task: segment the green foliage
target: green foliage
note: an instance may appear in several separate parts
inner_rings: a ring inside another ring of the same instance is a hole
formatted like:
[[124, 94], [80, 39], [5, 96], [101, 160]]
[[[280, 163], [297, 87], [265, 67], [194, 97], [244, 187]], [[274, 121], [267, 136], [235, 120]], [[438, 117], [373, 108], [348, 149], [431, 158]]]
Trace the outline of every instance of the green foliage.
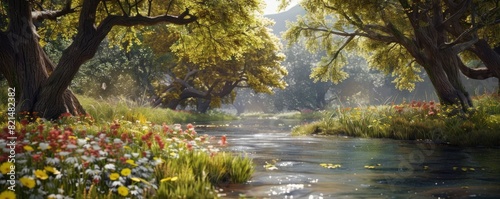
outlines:
[[317, 122], [301, 126], [295, 127], [293, 131], [294, 135], [315, 134], [340, 135], [360, 137], [387, 138], [410, 140], [423, 140], [427, 139], [440, 143], [448, 143], [453, 145], [470, 146], [497, 146], [500, 142], [500, 107], [498, 104], [499, 96], [485, 95], [474, 99], [476, 107], [471, 109], [468, 114], [452, 114], [453, 107], [443, 107], [432, 102], [416, 102], [406, 103], [399, 105], [388, 105], [373, 107], [375, 106], [360, 108], [340, 108], [330, 113], [330, 115]]
[[[68, 197], [80, 199], [95, 198], [109, 199], [113, 198], [219, 198], [215, 186], [227, 183], [243, 183], [250, 179], [254, 169], [252, 160], [246, 156], [223, 152], [219, 148], [215, 147], [217, 140], [207, 135], [198, 135], [192, 125], [188, 124], [184, 130], [179, 124], [171, 126], [136, 123], [123, 120], [115, 120], [109, 123], [97, 122], [85, 116], [75, 117], [61, 116], [57, 122], [50, 122], [39, 119], [31, 123], [24, 119], [17, 123], [16, 134], [18, 141], [16, 145], [16, 167], [23, 167], [16, 170], [16, 177], [20, 182], [15, 190], [17, 198], [28, 198], [31, 194], [47, 198], [57, 198]], [[1, 156], [1, 169], [0, 179], [6, 181], [9, 177], [5, 168], [10, 168], [7, 154]], [[6, 144], [8, 135], [3, 133], [0, 137], [0, 143]], [[6, 190], [7, 183], [1, 189]]]
[[112, 121], [116, 119], [142, 123], [143, 124], [150, 122], [157, 124], [160, 124], [164, 122], [169, 123], [205, 122], [210, 121], [215, 121], [234, 120], [236, 117], [226, 114], [213, 111], [206, 114], [200, 114], [183, 111], [177, 111], [160, 108], [152, 108], [147, 105], [141, 105], [131, 101], [123, 97], [117, 97], [106, 100], [97, 100], [93, 98], [84, 96], [78, 96], [79, 99], [86, 111], [97, 121]]

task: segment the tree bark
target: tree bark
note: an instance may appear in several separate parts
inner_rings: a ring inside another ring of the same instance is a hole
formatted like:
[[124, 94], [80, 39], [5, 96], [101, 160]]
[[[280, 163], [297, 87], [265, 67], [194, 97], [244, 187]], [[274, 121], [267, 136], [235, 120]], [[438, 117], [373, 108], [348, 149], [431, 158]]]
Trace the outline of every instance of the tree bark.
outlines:
[[202, 98], [198, 98], [197, 101], [197, 112], [202, 113], [203, 113], [203, 114], [207, 112], [210, 107], [211, 99], [209, 98], [206, 99]]

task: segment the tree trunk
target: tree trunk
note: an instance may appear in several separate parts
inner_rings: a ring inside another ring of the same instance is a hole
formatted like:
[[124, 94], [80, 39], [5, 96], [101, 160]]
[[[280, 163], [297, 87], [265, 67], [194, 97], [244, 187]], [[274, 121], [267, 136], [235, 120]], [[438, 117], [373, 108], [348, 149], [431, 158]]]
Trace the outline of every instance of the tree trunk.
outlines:
[[[75, 96], [66, 87], [47, 84], [50, 73], [54, 72], [55, 67], [38, 43], [38, 38], [32, 18], [31, 13], [31, 7], [29, 1], [25, 1], [9, 0], [9, 18], [13, 21], [10, 21], [7, 34], [2, 37], [2, 41], [3, 49], [11, 49], [10, 53], [0, 50], [1, 57], [6, 59], [2, 63], [2, 72], [6, 77], [10, 86], [16, 88], [16, 94], [17, 110], [22, 114], [32, 114], [49, 119], [55, 119], [63, 113], [68, 112], [72, 114], [81, 114], [85, 113]], [[44, 99], [45, 90], [56, 90], [61, 91], [56, 93], [51, 92], [50, 99]]]
[[198, 98], [197, 101], [197, 112], [202, 113], [203, 113], [203, 114], [207, 112], [210, 106], [211, 100], [211, 99]]

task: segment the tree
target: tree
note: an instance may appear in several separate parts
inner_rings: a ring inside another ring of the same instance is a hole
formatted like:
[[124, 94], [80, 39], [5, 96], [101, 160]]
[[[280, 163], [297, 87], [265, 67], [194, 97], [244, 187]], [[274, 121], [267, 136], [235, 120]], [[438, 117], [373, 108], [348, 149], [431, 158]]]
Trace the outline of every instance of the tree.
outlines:
[[[2, 6], [2, 13], [6, 13], [8, 24], [0, 33], [0, 59], [1, 72], [6, 78], [10, 86], [16, 88], [16, 100], [18, 104], [17, 109], [22, 112], [37, 113], [42, 117], [53, 119], [66, 112], [73, 114], [85, 113], [75, 96], [67, 89], [82, 64], [94, 56], [100, 44], [114, 26], [122, 26], [151, 25], [159, 23], [186, 24], [193, 22], [197, 19], [186, 10], [180, 13], [180, 8], [176, 7], [171, 10], [159, 9], [151, 2], [139, 1], [129, 2], [92, 0], [72, 1], [29, 1], [5, 0]], [[72, 35], [74, 37], [70, 46], [66, 48], [57, 64], [51, 61], [41, 47], [40, 40], [36, 25], [43, 24], [47, 20], [56, 20], [68, 14], [68, 20], [76, 18], [73, 22], [76, 26], [76, 34]], [[163, 6], [171, 6], [172, 2]], [[57, 10], [49, 10], [45, 8], [53, 8]]]
[[[346, 60], [345, 53], [359, 53], [367, 59], [371, 67], [381, 70], [387, 74], [391, 73], [396, 76], [396, 86], [401, 89], [413, 89], [414, 83], [422, 80], [417, 74], [422, 66], [429, 77], [442, 104], [460, 105], [465, 112], [472, 103], [459, 77], [461, 72], [469, 77], [477, 79], [483, 79], [491, 77], [500, 78], [500, 55], [496, 54], [491, 46], [498, 46], [500, 37], [493, 35], [494, 32], [499, 30], [500, 16], [499, 0], [479, 1], [464, 0], [456, 1], [446, 0], [442, 1], [436, 0], [415, 1], [403, 0], [372, 0], [350, 1], [334, 0], [330, 1], [316, 0], [305, 0], [300, 3], [308, 12], [306, 16], [299, 18], [297, 22], [292, 24], [284, 36], [291, 43], [297, 42], [299, 38], [304, 37], [307, 48], [314, 51], [323, 49], [328, 53], [312, 72], [313, 76], [324, 81], [329, 80], [336, 82], [343, 80], [349, 76], [341, 69]], [[470, 56], [481, 60], [485, 67], [479, 68], [469, 68], [463, 62], [467, 57], [460, 54], [465, 51], [472, 52]]]
[[[83, 63], [94, 57], [102, 41], [107, 37], [112, 45], [126, 41], [132, 44], [140, 44], [138, 37], [139, 30], [136, 26], [149, 26], [159, 24], [171, 24], [167, 27], [173, 29], [177, 27], [184, 31], [180, 25], [206, 27], [210, 24], [214, 24], [213, 28], [200, 28], [193, 33], [196, 37], [191, 38], [182, 43], [182, 47], [211, 46], [212, 53], [194, 51], [189, 53], [193, 55], [189, 62], [196, 63], [221, 57], [226, 60], [233, 56], [237, 56], [245, 50], [235, 44], [229, 45], [225, 42], [220, 42], [211, 34], [217, 31], [221, 34], [234, 33], [238, 23], [247, 20], [252, 20], [252, 14], [262, 8], [262, 2], [257, 0], [249, 1], [238, 0], [232, 1], [188, 1], [118, 0], [114, 1], [100, 0], [67, 0], [35, 1], [3, 0], [0, 9], [1, 16], [0, 25], [0, 71], [8, 81], [9, 86], [16, 88], [16, 101], [18, 105], [17, 110], [21, 112], [36, 113], [40, 116], [51, 119], [56, 118], [62, 113], [80, 114], [85, 112], [78, 101], [68, 87]], [[71, 39], [71, 44], [65, 49], [57, 62], [53, 62], [42, 49], [42, 45], [54, 39]], [[192, 32], [181, 32], [187, 39]], [[174, 45], [174, 52], [181, 52], [178, 46]], [[243, 36], [239, 36], [230, 40], [235, 42]], [[215, 43], [219, 45], [210, 45]]]
[[320, 54], [312, 54], [308, 52], [301, 45], [293, 45], [286, 50], [285, 54], [287, 58], [284, 65], [286, 66], [289, 73], [285, 79], [288, 85], [287, 89], [281, 91], [277, 91], [274, 101], [275, 107], [280, 111], [284, 109], [300, 111], [304, 109], [317, 110], [325, 109], [327, 104], [326, 95], [332, 86], [331, 83], [314, 81], [310, 78], [311, 68], [320, 58]]
[[[206, 34], [204, 25], [194, 26], [187, 26], [182, 29], [173, 30], [172, 34], [179, 36], [175, 38], [162, 38], [162, 35], [151, 35], [145, 41], [155, 52], [159, 57], [176, 53], [177, 62], [168, 66], [166, 81], [157, 83], [157, 93], [162, 98], [161, 102], [168, 108], [175, 109], [179, 106], [196, 106], [198, 111], [204, 113], [211, 107], [219, 107], [223, 104], [229, 104], [234, 101], [236, 94], [236, 88], [249, 88], [258, 93], [272, 93], [272, 88], [283, 88], [287, 85], [283, 80], [283, 76], [287, 74], [286, 69], [280, 65], [284, 58], [280, 52], [280, 47], [278, 39], [270, 33], [267, 27], [272, 22], [253, 13], [247, 20], [233, 21], [236, 25], [234, 29], [223, 28], [217, 32], [207, 33], [217, 42], [203, 47], [204, 42], [194, 43], [186, 42], [196, 40], [197, 34]], [[235, 44], [239, 49], [225, 57], [225, 50], [212, 52], [215, 47]], [[181, 43], [184, 45], [157, 45], [157, 41], [166, 39], [171, 43]], [[156, 31], [162, 30], [163, 27], [158, 27]], [[189, 36], [182, 32], [190, 32]]]

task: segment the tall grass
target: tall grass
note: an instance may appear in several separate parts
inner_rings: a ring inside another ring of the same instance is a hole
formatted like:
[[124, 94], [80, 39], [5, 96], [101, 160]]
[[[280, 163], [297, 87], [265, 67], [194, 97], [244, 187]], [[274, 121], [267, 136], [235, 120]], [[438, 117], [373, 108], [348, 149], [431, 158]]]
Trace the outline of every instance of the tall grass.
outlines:
[[142, 105], [120, 97], [116, 97], [112, 99], [102, 100], [96, 100], [96, 99], [84, 96], [77, 96], [85, 110], [95, 119], [101, 121], [110, 121], [118, 119], [134, 122], [144, 123], [149, 122], [160, 124], [164, 122], [169, 123], [178, 123], [199, 122], [216, 121], [233, 120], [237, 117], [230, 115], [219, 112], [211, 111], [206, 114], [202, 114], [185, 111], [178, 111], [161, 108], [152, 108], [146, 105]]
[[472, 108], [465, 114], [452, 114], [453, 107], [443, 107], [432, 102], [414, 102], [397, 105], [389, 105], [364, 107], [358, 108], [339, 108], [330, 112], [330, 116], [325, 117], [319, 121], [294, 128], [293, 135], [315, 134], [334, 135], [342, 135], [359, 137], [388, 138], [408, 140], [425, 139], [453, 144], [453, 145], [474, 146], [480, 145], [489, 146], [496, 146], [500, 145], [500, 97], [496, 95], [483, 95], [473, 99], [476, 106]]

